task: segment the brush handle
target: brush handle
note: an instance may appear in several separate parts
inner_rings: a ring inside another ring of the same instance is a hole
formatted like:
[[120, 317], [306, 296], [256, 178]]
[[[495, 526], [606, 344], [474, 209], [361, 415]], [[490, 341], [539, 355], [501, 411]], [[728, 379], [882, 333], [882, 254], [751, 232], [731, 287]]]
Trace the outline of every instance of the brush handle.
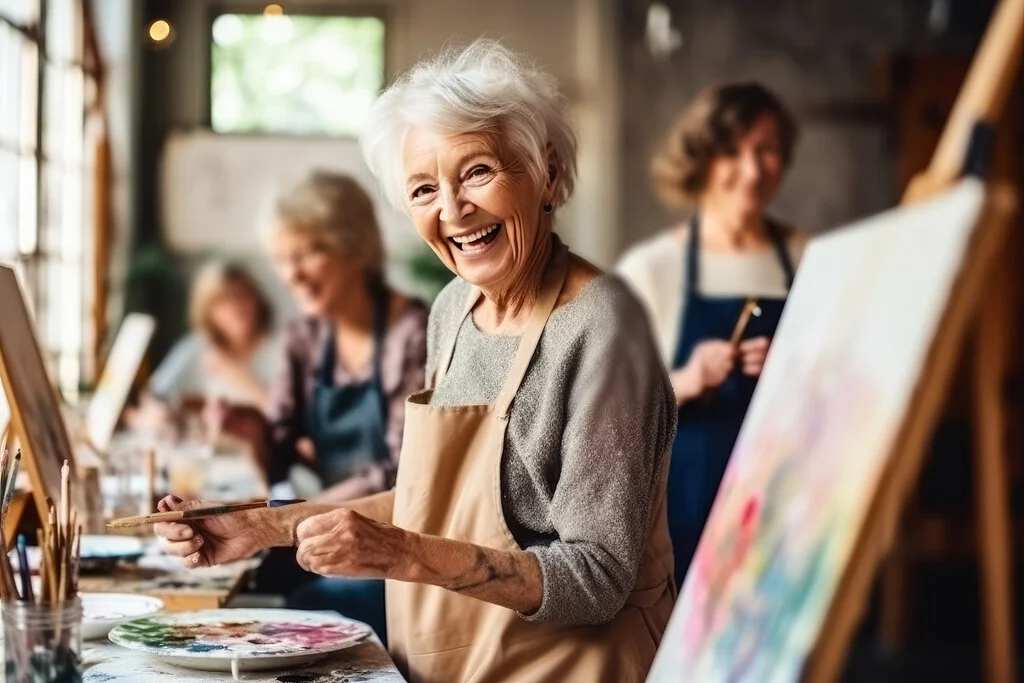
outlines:
[[188, 510], [157, 513], [113, 520], [106, 525], [109, 528], [125, 528], [167, 522], [182, 522], [259, 508], [274, 508], [306, 501], [295, 499], [297, 500], [269, 500], [260, 502], [222, 505]]

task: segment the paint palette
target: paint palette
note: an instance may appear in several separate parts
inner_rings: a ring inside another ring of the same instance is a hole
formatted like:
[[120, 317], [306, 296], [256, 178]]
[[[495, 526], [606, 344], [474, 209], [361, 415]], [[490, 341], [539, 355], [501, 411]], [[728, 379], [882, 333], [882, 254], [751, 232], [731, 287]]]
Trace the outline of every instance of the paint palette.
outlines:
[[170, 663], [188, 668], [210, 671], [231, 671], [234, 663], [239, 671], [292, 668], [304, 666], [328, 654], [353, 645], [370, 635], [371, 629], [364, 624], [329, 613], [268, 609], [222, 609], [166, 614], [130, 621], [114, 628], [109, 635], [110, 641], [127, 648], [142, 651]]
[[163, 602], [156, 598], [143, 595], [107, 593], [81, 593], [80, 597], [83, 611], [82, 636], [84, 640], [96, 640], [106, 638], [111, 629], [121, 623], [160, 612], [164, 606]]

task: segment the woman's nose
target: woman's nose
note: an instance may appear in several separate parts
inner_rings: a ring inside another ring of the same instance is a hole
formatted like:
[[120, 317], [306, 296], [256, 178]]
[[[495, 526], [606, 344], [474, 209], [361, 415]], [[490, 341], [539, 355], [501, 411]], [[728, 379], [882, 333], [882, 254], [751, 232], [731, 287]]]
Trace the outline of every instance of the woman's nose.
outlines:
[[442, 187], [440, 192], [441, 198], [441, 203], [440, 220], [445, 223], [452, 224], [457, 224], [468, 214], [472, 213], [472, 204], [463, 198], [460, 192], [454, 188], [448, 187]]

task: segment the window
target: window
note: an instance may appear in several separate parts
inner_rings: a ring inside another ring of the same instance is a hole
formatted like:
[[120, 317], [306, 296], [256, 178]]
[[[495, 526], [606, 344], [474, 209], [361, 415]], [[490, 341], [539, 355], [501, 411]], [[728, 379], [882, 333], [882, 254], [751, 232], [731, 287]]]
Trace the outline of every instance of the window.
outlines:
[[214, 131], [222, 133], [279, 133], [354, 136], [359, 134], [367, 114], [382, 88], [384, 80], [384, 22], [377, 16], [312, 16], [221, 14], [213, 20], [211, 34], [211, 124]]
[[[83, 24], [81, 0], [0, 0], [0, 261], [17, 268], [22, 279], [51, 374], [67, 397], [76, 394], [81, 380], [87, 340], [91, 341], [88, 318], [89, 298], [87, 211], [83, 183], [89, 171], [85, 153], [85, 104], [87, 89], [92, 82], [83, 65]], [[45, 32], [45, 44], [39, 40], [41, 30]]]

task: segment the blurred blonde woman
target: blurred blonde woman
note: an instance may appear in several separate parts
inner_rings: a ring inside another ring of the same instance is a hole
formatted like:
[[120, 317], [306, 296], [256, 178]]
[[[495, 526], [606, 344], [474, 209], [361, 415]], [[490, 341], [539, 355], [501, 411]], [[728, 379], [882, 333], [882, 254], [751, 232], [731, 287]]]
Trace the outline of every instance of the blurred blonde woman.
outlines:
[[[224, 417], [223, 430], [251, 440], [264, 454], [272, 483], [289, 477], [298, 495], [322, 502], [341, 502], [388, 490], [394, 485], [402, 443], [406, 398], [423, 387], [426, 356], [427, 307], [390, 289], [384, 279], [384, 248], [372, 201], [353, 178], [339, 173], [317, 171], [283, 192], [276, 201], [268, 248], [276, 269], [303, 313], [285, 327], [282, 362], [272, 382], [265, 417], [249, 410], [232, 410]], [[299, 587], [288, 596], [290, 606], [300, 608], [334, 608], [370, 624], [384, 637], [383, 582], [336, 579], [311, 580], [314, 575], [295, 576], [294, 552], [276, 553], [262, 571], [280, 590], [281, 583]]]
[[249, 273], [237, 264], [214, 261], [206, 264], [196, 277], [191, 291], [189, 314], [192, 332], [174, 346], [152, 376], [148, 386], [149, 394], [165, 405], [175, 406], [190, 396], [221, 400], [234, 404], [262, 407], [268, 400], [268, 388], [279, 353], [270, 303]]

